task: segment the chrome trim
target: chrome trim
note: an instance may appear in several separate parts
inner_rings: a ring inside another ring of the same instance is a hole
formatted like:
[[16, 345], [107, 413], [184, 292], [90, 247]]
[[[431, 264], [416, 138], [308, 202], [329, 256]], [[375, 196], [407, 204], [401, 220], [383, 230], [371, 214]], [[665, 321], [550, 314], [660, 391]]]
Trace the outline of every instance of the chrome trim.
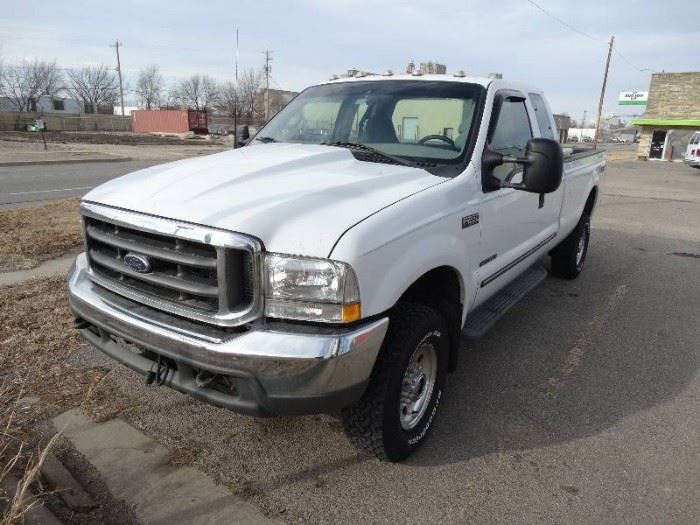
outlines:
[[[218, 284], [220, 299], [227, 289], [226, 272], [221, 272], [225, 261], [221, 255], [224, 248], [229, 248], [248, 251], [251, 255], [253, 295], [250, 305], [245, 309], [226, 312], [210, 313], [188, 307], [135, 290], [131, 287], [100, 276], [88, 266], [88, 273], [91, 280], [100, 286], [138, 302], [167, 312], [214, 325], [230, 327], [239, 326], [260, 318], [263, 314], [262, 273], [262, 243], [256, 239], [242, 234], [143, 214], [90, 202], [82, 201], [80, 207], [81, 215], [121, 226], [137, 230], [210, 245], [217, 248]], [[83, 220], [84, 239], [89, 237]], [[220, 307], [227, 303], [220, 300]]]
[[71, 306], [76, 315], [108, 333], [123, 338], [127, 341], [191, 366], [213, 372], [251, 378], [260, 384], [264, 393], [270, 397], [295, 399], [309, 397], [322, 397], [365, 383], [369, 378], [388, 327], [388, 317], [348, 329], [324, 330], [319, 328], [298, 331], [293, 327], [284, 330], [260, 329], [236, 333], [214, 327], [190, 322], [146, 307], [95, 285], [87, 275], [87, 258], [84, 253], [79, 255], [67, 279]]
[[540, 242], [535, 246], [529, 250], [482, 281], [479, 287], [484, 287], [503, 275], [540, 249], [556, 237], [557, 233], [555, 232]]

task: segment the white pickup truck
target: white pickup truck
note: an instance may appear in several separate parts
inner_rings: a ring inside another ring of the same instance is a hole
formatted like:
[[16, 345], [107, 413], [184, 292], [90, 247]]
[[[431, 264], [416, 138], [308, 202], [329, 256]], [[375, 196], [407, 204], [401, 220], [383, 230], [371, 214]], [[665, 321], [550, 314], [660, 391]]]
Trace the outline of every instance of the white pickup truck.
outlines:
[[338, 79], [306, 89], [259, 131], [247, 146], [218, 154], [151, 167], [108, 182], [86, 194], [81, 206], [86, 246], [68, 275], [71, 306], [80, 332], [98, 349], [146, 376], [147, 383], [164, 384], [212, 404], [255, 416], [340, 411], [347, 436], [357, 448], [389, 461], [403, 460], [424, 441], [441, 401], [448, 372], [455, 369], [462, 339], [480, 337], [508, 308], [547, 275], [535, 262], [549, 253], [552, 275], [572, 280], [583, 269], [589, 241], [590, 224], [605, 163], [602, 152], [564, 150], [557, 144], [554, 118], [540, 90], [510, 81], [440, 75], [384, 75]]

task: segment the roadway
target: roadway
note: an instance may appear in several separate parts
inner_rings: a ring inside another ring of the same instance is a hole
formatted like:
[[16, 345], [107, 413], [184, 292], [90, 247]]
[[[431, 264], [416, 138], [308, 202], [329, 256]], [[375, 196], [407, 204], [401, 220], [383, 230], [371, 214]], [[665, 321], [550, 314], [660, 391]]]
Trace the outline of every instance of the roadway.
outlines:
[[15, 166], [0, 166], [0, 210], [11, 208], [21, 205], [53, 199], [84, 195], [91, 189], [107, 181], [125, 174], [160, 163], [156, 161], [143, 161], [135, 160], [112, 163], [85, 163]]

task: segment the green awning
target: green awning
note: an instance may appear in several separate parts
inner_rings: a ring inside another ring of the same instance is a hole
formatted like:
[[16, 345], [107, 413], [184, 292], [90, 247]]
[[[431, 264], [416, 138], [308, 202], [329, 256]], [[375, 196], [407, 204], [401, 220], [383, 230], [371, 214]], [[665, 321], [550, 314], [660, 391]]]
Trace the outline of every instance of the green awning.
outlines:
[[700, 120], [690, 120], [668, 119], [641, 118], [632, 120], [632, 125], [649, 126], [668, 126], [691, 127], [700, 127]]

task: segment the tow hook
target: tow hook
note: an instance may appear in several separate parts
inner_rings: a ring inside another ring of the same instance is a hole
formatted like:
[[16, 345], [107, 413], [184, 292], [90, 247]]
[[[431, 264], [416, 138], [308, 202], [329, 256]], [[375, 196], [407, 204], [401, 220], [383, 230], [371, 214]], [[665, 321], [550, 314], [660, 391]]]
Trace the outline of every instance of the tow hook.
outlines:
[[74, 328], [81, 330], [89, 327], [90, 323], [83, 319], [78, 317], [74, 318]]
[[158, 386], [162, 386], [165, 382], [170, 371], [170, 366], [166, 360], [159, 355], [157, 357], [146, 376], [146, 385], [150, 385], [154, 383]]
[[201, 370], [196, 376], [195, 380], [196, 384], [199, 388], [204, 388], [208, 386], [217, 376], [216, 374], [213, 374], [205, 370]]

